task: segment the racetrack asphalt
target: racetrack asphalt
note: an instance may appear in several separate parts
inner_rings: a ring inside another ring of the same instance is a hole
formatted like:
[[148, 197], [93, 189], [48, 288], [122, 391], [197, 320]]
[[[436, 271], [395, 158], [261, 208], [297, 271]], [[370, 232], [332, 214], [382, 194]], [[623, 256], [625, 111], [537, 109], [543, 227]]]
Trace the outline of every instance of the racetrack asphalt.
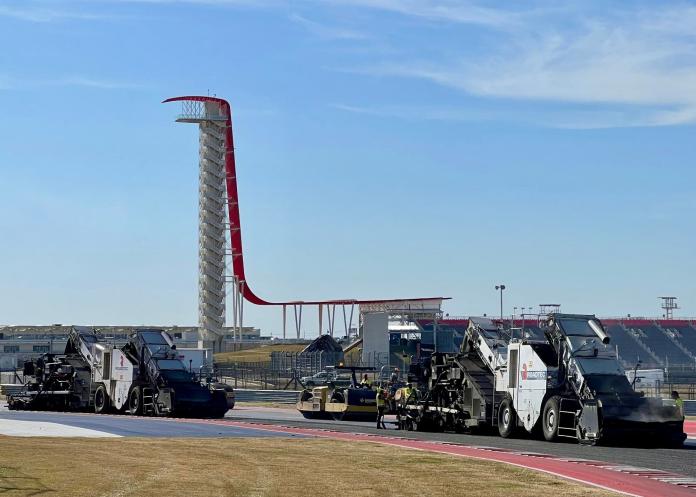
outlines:
[[[319, 428], [344, 432], [354, 432], [395, 436], [418, 440], [429, 440], [483, 447], [491, 447], [507, 449], [522, 452], [547, 454], [565, 458], [580, 458], [661, 470], [696, 477], [696, 440], [690, 440], [680, 449], [590, 446], [573, 443], [552, 443], [526, 437], [503, 439], [496, 434], [486, 435], [476, 435], [445, 433], [403, 432], [393, 429], [385, 431], [376, 429], [373, 423], [325, 420], [311, 420], [303, 418], [299, 412], [293, 409], [284, 409], [238, 406], [233, 410], [228, 412], [226, 418], [230, 419], [276, 425]], [[394, 419], [387, 417], [387, 422]]]

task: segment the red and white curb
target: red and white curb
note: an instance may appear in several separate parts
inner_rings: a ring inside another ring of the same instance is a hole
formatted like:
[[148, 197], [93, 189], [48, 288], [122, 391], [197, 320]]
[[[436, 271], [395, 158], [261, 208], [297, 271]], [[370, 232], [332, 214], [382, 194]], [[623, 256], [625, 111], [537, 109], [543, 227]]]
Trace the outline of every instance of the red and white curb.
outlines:
[[684, 422], [684, 431], [687, 435], [689, 439], [691, 439], [696, 440], [696, 421], [693, 421], [689, 420]]
[[636, 497], [696, 497], [696, 478], [663, 471], [575, 458], [566, 458], [531, 452], [523, 452], [491, 447], [471, 446], [447, 442], [426, 441], [392, 436], [358, 433], [350, 433], [314, 428], [305, 428], [226, 420], [206, 420], [205, 422], [233, 425], [246, 428], [292, 434], [298, 434], [338, 440], [371, 442], [410, 449], [499, 462], [534, 470], [577, 482]]

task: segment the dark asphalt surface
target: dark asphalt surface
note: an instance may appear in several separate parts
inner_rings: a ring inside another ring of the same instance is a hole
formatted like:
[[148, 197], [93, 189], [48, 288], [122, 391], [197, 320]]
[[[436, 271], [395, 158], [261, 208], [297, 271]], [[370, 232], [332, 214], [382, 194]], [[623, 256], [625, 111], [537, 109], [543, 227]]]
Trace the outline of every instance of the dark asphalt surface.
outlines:
[[161, 418], [147, 418], [126, 416], [46, 412], [12, 411], [0, 411], [0, 424], [4, 418], [25, 421], [34, 421], [49, 422], [104, 432], [127, 437], [231, 437], [235, 438], [244, 437], [285, 437], [302, 438], [302, 435], [290, 435], [279, 432], [273, 432], [228, 426], [195, 422], [190, 422]]
[[243, 410], [234, 410], [228, 413], [227, 417], [233, 419], [287, 426], [319, 428], [345, 432], [357, 432], [401, 437], [422, 440], [431, 440], [475, 446], [501, 448], [522, 452], [548, 454], [560, 457], [586, 459], [667, 471], [689, 476], [696, 477], [696, 444], [689, 440], [683, 449], [668, 449], [621, 447], [586, 446], [575, 443], [551, 443], [541, 440], [526, 438], [504, 439], [496, 435], [473, 435], [442, 433], [401, 432], [397, 430], [376, 430], [371, 423], [349, 422], [326, 420], [310, 420], [303, 418], [295, 411], [280, 409], [276, 411], [289, 411], [285, 416], [269, 413], [267, 409], [256, 411], [248, 408]]

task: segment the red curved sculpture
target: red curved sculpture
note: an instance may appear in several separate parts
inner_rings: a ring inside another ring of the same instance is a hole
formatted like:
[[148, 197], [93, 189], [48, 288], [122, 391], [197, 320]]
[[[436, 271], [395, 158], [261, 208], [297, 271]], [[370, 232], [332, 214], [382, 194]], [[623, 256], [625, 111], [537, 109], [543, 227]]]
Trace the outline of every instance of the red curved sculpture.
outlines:
[[248, 302], [259, 305], [273, 305], [280, 306], [284, 305], [301, 304], [315, 305], [322, 304], [377, 304], [390, 302], [423, 301], [449, 298], [438, 297], [399, 299], [380, 299], [374, 300], [346, 299], [315, 301], [301, 301], [271, 302], [258, 297], [251, 289], [246, 278], [244, 267], [243, 251], [236, 172], [231, 116], [231, 108], [228, 102], [221, 98], [205, 96], [182, 96], [166, 99], [162, 103], [181, 101], [214, 102], [220, 106], [220, 114], [226, 116], [225, 131], [225, 152], [226, 184], [228, 200], [228, 211], [230, 235], [233, 258], [233, 272], [240, 282], [239, 291]]

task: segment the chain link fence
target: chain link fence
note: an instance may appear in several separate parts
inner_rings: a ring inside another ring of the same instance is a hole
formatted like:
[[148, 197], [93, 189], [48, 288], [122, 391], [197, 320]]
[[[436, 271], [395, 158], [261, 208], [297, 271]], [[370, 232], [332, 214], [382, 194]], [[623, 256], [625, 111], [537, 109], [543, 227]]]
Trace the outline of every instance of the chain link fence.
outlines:
[[264, 390], [269, 389], [302, 389], [301, 378], [311, 376], [332, 367], [368, 367], [378, 371], [384, 366], [389, 366], [389, 354], [383, 353], [374, 353], [361, 356], [348, 354], [344, 356], [342, 352], [322, 351], [308, 353], [275, 351], [271, 353], [271, 361], [221, 364], [216, 365], [217, 376], [224, 382], [229, 384], [236, 388], [244, 388]]

